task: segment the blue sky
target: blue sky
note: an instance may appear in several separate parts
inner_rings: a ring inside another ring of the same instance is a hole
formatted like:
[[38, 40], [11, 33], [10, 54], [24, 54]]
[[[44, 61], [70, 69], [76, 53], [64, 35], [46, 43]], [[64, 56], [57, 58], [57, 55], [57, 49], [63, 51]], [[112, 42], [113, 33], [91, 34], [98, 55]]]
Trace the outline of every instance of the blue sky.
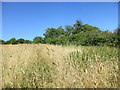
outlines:
[[65, 25], [73, 25], [77, 19], [80, 19], [83, 23], [84, 24], [88, 24], [99, 27], [102, 30], [108, 30], [112, 31], [118, 27], [118, 3], [116, 2], [73, 2], [49, 2], [8, 2], [3, 2], [2, 5], [2, 21], [3, 19], [2, 26], [2, 39], [4, 40], [8, 40], [13, 37], [17, 38], [22, 38], [30, 40], [37, 36], [43, 36], [43, 34], [47, 28], [51, 28], [52, 27], [56, 28], [60, 26], [63, 26], [63, 29]]

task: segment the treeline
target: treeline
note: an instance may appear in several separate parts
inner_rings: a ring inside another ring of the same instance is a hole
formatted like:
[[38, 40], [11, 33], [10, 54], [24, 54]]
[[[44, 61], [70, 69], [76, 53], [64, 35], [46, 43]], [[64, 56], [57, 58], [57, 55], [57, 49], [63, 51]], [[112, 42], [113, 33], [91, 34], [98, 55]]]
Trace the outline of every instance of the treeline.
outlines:
[[107, 31], [109, 30], [103, 31], [102, 31], [97, 27], [92, 26], [88, 24], [81, 24], [83, 23], [79, 20], [76, 20], [76, 23], [71, 26], [70, 25], [66, 25], [64, 29], [62, 26], [61, 26], [57, 28], [47, 28], [45, 33], [44, 34], [43, 33], [44, 37], [35, 37], [32, 41], [28, 40], [25, 40], [21, 38], [19, 39], [12, 38], [9, 40], [8, 41], [0, 40], [1, 44], [25, 44], [23, 43], [28, 44], [36, 44], [40, 43], [44, 44], [65, 45], [74, 45], [91, 46], [117, 46], [119, 45], [120, 37], [120, 33], [117, 31], [120, 31], [120, 28], [118, 28], [113, 32]]

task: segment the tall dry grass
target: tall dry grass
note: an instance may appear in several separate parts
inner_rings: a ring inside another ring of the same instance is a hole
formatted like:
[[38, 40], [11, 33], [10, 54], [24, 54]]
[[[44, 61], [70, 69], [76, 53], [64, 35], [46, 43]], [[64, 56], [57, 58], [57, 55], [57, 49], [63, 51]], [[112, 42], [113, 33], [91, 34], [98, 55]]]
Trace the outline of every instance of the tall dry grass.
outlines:
[[74, 46], [60, 46], [54, 45], [34, 44], [26, 44], [22, 45], [3, 45], [2, 52], [2, 61], [3, 59], [2, 66], [3, 64], [2, 71], [2, 87], [5, 88], [24, 88], [22, 87], [31, 88], [78, 88], [76, 87], [83, 88], [111, 88], [118, 87], [117, 81], [118, 73], [118, 53], [117, 48], [107, 47], [88, 47], [78, 46], [80, 47]]
[[0, 45], [0, 89], [2, 89], [2, 45]]

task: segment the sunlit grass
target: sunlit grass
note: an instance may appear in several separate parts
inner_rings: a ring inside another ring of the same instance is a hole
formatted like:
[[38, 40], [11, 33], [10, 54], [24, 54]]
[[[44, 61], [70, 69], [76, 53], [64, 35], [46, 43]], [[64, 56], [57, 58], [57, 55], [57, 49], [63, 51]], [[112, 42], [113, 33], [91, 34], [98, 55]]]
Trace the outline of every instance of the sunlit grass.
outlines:
[[[117, 83], [118, 83], [117, 79], [118, 67], [118, 52], [117, 48], [107, 47], [82, 47], [82, 52], [76, 51], [72, 52], [66, 59], [66, 63], [70, 62], [70, 67], [71, 65], [74, 69], [78, 71], [78, 76], [76, 77], [80, 77], [84, 79], [83, 80], [82, 82], [84, 86], [82, 87], [91, 87], [89, 88], [96, 87], [107, 87], [105, 88], [110, 87], [108, 88], [113, 87], [117, 87]], [[77, 84], [80, 88], [81, 84], [80, 83], [76, 83], [76, 86]]]
[[3, 82], [2, 87], [5, 88], [24, 88], [22, 87], [29, 88], [69, 88], [94, 88], [98, 88], [96, 87], [103, 88], [111, 88], [118, 87], [117, 83], [118, 63], [118, 50], [117, 48], [109, 47], [93, 47], [73, 46], [65, 46], [49, 45], [39, 44], [29, 45], [25, 44], [27, 45], [3, 45], [2, 51], [3, 50], [2, 56], [3, 62], [2, 74]]

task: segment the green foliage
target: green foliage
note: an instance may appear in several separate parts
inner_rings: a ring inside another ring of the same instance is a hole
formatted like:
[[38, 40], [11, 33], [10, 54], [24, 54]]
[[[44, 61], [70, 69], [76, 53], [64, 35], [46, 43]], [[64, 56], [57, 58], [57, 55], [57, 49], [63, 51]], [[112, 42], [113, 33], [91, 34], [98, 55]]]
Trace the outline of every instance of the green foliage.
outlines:
[[120, 28], [117, 28], [114, 33], [115, 41], [114, 39], [114, 44], [115, 46], [119, 46], [120, 48], [119, 42], [120, 44]]
[[74, 31], [74, 27], [69, 25], [66, 25], [65, 28], [66, 36], [72, 35], [73, 31]]
[[44, 35], [44, 39], [43, 37], [36, 37], [32, 40], [34, 41], [25, 40], [21, 38], [17, 40], [14, 38], [11, 39], [7, 41], [0, 40], [1, 44], [21, 44], [25, 43], [29, 44], [33, 43], [37, 44], [41, 43], [46, 44], [53, 44], [57, 45], [55, 44], [62, 45], [69, 45], [67, 44], [72, 45], [70, 44], [74, 45], [91, 46], [117, 46], [119, 45], [120, 37], [120, 28], [117, 28], [115, 32], [111, 32], [107, 30], [105, 31], [101, 31], [98, 27], [92, 26], [88, 24], [83, 24], [80, 20], [76, 20], [76, 23], [72, 25], [74, 26], [68, 25], [67, 26], [66, 24], [65, 29], [61, 26], [57, 28], [47, 28], [45, 33], [42, 35]]
[[17, 44], [17, 42], [16, 38], [11, 38], [11, 39], [5, 42], [4, 44]]
[[42, 37], [36, 37], [33, 39], [33, 43], [37, 44], [40, 43], [44, 43], [44, 41]]
[[31, 44], [33, 42], [29, 40], [24, 40], [24, 43], [29, 44]]
[[22, 44], [26, 43], [27, 44], [31, 44], [33, 42], [29, 40], [25, 40], [21, 38], [19, 39], [11, 38], [10, 40], [6, 41], [2, 41], [2, 44]]
[[92, 26], [88, 24], [84, 24], [86, 25], [83, 25], [84, 31], [100, 31], [99, 28]]
[[6, 41], [2, 44], [10, 44], [10, 41]]
[[88, 24], [84, 24], [84, 26], [80, 20], [76, 20], [76, 23], [72, 26], [69, 25], [65, 26], [65, 30], [61, 27], [57, 28], [59, 29], [52, 28], [48, 28], [44, 34], [45, 38], [45, 43], [52, 44], [57, 44], [61, 45], [60, 44], [64, 45], [69, 44], [77, 45], [88, 46], [118, 46], [118, 37], [120, 36], [116, 37], [116, 33], [118, 36], [118, 32], [117, 31], [114, 33], [111, 32], [107, 30], [108, 31], [101, 31], [98, 27], [92, 26]]
[[68, 37], [64, 35], [60, 35], [57, 39], [57, 40], [56, 44], [61, 45], [61, 44], [64, 45], [68, 43]]
[[5, 41], [0, 39], [0, 44], [4, 44]]
[[25, 40], [21, 38], [16, 41], [20, 44], [22, 44], [26, 41]]
[[74, 27], [73, 34], [77, 34], [81, 31], [83, 30], [83, 26], [81, 21], [80, 20], [76, 20], [76, 24], [75, 22]]
[[65, 33], [64, 29], [60, 26], [59, 28], [58, 26], [58, 29], [53, 28], [49, 28], [46, 30], [46, 34], [45, 32], [44, 35], [46, 38], [55, 38], [59, 36], [60, 35], [64, 35]]

